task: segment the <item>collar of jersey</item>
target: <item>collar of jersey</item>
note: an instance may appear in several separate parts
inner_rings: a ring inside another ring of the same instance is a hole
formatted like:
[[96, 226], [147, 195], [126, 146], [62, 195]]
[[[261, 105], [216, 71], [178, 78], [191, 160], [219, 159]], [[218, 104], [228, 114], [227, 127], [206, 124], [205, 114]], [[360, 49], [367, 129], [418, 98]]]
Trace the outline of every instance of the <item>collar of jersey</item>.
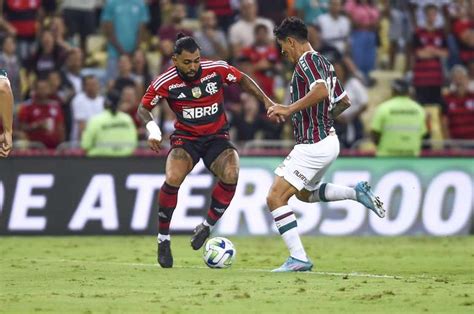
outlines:
[[307, 53], [311, 53], [316, 51], [312, 50], [309, 50], [309, 51], [304, 52], [300, 57], [298, 60], [299, 63], [303, 58], [304, 58]]

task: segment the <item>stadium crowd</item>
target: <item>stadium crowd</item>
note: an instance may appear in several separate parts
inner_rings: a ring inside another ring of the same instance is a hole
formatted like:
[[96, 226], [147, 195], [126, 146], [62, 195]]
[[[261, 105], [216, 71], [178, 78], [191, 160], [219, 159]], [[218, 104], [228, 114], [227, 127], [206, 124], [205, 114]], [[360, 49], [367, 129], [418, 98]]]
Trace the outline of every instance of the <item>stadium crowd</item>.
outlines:
[[[53, 149], [60, 147], [78, 147], [86, 132], [87, 149], [93, 144], [94, 133], [111, 129], [98, 127], [97, 116], [104, 123], [110, 122], [111, 128], [128, 128], [105, 137], [112, 141], [131, 137], [123, 133], [138, 134], [139, 141], [146, 138], [146, 132], [137, 119], [136, 110], [144, 91], [155, 76], [171, 66], [174, 40], [179, 32], [194, 36], [200, 45], [202, 58], [226, 60], [253, 78], [269, 96], [281, 103], [289, 103], [287, 87], [292, 67], [283, 60], [273, 37], [273, 27], [289, 15], [299, 16], [308, 24], [310, 44], [331, 61], [352, 102], [352, 106], [335, 123], [343, 148], [355, 148], [372, 134], [391, 129], [381, 127], [383, 118], [376, 112], [377, 119], [361, 119], [370, 102], [368, 92], [383, 86], [374, 75], [374, 70], [394, 72], [411, 88], [405, 92], [427, 111], [428, 134], [424, 135], [425, 125], [412, 129], [421, 136], [455, 140], [474, 140], [474, 5], [469, 0], [379, 0], [179, 0], [2, 0], [0, 68], [7, 70], [15, 98], [14, 134], [16, 143]], [[238, 86], [227, 86], [225, 93], [225, 104], [230, 122], [233, 140], [240, 144], [255, 139], [292, 139], [291, 124], [270, 124], [263, 106], [254, 97], [241, 91]], [[174, 113], [166, 106], [157, 106], [161, 109], [159, 125], [166, 136], [173, 132]], [[113, 110], [107, 103], [106, 95], [112, 91], [119, 95]], [[121, 123], [115, 121], [117, 111], [129, 115], [130, 121], [120, 115]], [[402, 82], [391, 86], [398, 92]], [[372, 104], [376, 111], [380, 104]], [[109, 109], [111, 114], [101, 115]]]

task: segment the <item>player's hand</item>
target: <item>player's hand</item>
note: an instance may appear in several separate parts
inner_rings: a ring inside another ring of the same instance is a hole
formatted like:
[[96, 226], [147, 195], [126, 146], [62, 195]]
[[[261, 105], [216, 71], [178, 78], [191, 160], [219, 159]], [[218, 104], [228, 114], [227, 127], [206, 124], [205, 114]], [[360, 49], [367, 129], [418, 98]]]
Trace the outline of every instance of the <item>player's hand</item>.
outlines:
[[272, 118], [276, 117], [278, 122], [284, 122], [286, 119], [291, 113], [290, 108], [286, 106], [276, 104], [268, 108], [267, 112], [268, 118]]
[[147, 140], [149, 146], [153, 151], [158, 152], [161, 150], [161, 144], [162, 140], [159, 140], [155, 138], [148, 138], [148, 142]]
[[12, 133], [10, 132], [6, 132], [2, 134], [0, 134], [0, 157], [7, 157], [10, 152], [12, 148]]

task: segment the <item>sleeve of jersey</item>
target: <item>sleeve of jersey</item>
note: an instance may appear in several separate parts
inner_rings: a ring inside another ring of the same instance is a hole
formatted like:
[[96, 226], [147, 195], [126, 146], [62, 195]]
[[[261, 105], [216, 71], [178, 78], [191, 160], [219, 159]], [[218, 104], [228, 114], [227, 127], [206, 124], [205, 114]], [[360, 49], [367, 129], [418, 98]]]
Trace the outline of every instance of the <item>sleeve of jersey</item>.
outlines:
[[324, 83], [326, 87], [328, 87], [326, 81], [326, 75], [324, 71], [321, 67], [319, 63], [314, 59], [318, 57], [311, 53], [307, 53], [303, 59], [298, 62], [298, 66], [303, 74], [303, 78], [308, 86], [310, 90], [318, 83]]
[[160, 100], [167, 97], [167, 93], [165, 89], [161, 86], [156, 90], [153, 84], [154, 83], [150, 84], [146, 91], [141, 100], [141, 105], [142, 103], [143, 107], [149, 110], [153, 109], [154, 106], [157, 105]]
[[333, 103], [336, 103], [343, 99], [346, 95], [347, 94], [339, 80], [340, 79], [338, 79], [334, 88], [333, 101]]
[[219, 71], [224, 83], [231, 84], [240, 82], [240, 81], [242, 77], [242, 73], [236, 68], [232, 66], [225, 63], [225, 66], [219, 67]]

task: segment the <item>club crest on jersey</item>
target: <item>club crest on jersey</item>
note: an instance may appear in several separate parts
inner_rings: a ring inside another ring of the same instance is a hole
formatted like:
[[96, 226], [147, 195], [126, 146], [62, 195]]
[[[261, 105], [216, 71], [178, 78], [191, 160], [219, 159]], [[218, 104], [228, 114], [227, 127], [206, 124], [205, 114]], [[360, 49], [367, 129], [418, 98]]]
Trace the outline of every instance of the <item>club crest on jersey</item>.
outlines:
[[198, 98], [201, 97], [202, 93], [201, 89], [199, 88], [201, 87], [193, 87], [191, 91], [194, 98]]
[[210, 95], [212, 95], [218, 92], [217, 83], [215, 82], [210, 82], [206, 84], [205, 91]]

